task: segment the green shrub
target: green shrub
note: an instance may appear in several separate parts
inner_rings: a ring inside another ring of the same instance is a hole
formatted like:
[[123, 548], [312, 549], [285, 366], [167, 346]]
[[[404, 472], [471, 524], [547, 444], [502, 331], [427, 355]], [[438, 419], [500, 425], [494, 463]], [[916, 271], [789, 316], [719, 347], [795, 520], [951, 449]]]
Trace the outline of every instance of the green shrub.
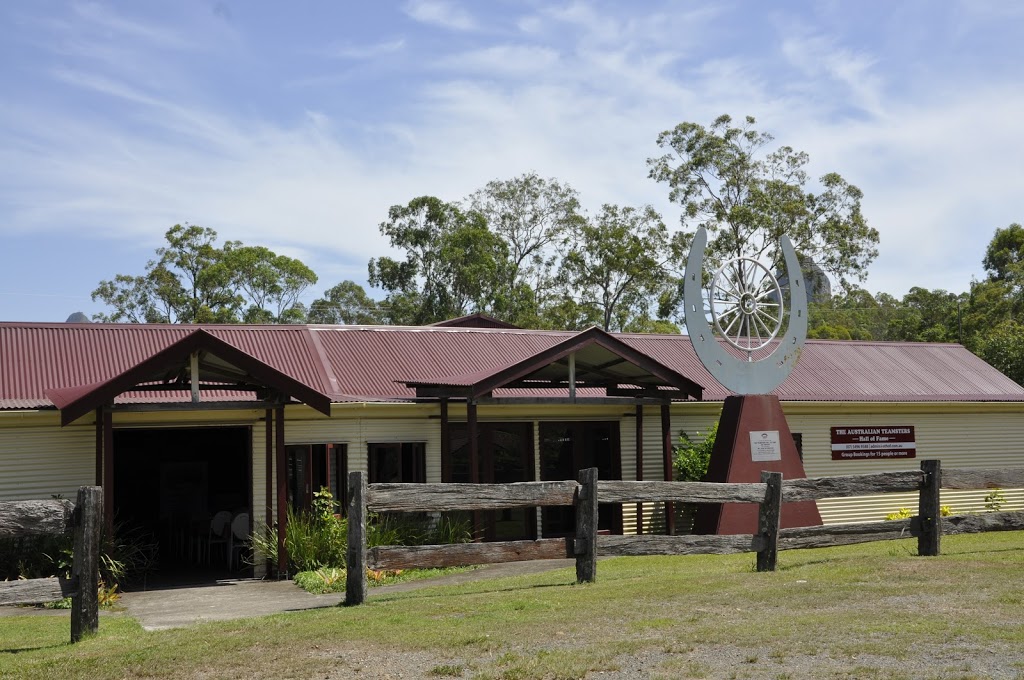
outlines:
[[714, 423], [704, 434], [703, 442], [695, 443], [682, 431], [679, 437], [679, 445], [675, 447], [673, 457], [674, 477], [675, 481], [702, 481], [707, 473], [718, 430], [718, 423]]
[[[295, 512], [291, 507], [287, 509], [287, 528], [285, 540], [290, 569], [298, 572], [313, 571], [324, 568], [344, 568], [346, 563], [347, 521], [334, 515], [334, 500], [329, 490], [323, 488], [314, 494], [313, 506], [309, 511]], [[278, 540], [276, 527], [270, 527], [264, 522], [259, 522], [249, 540], [253, 555], [253, 563], [269, 560], [276, 565], [278, 558]]]
[[382, 545], [436, 545], [468, 542], [472, 539], [471, 522], [463, 513], [444, 513], [435, 523], [429, 515], [405, 513], [370, 514], [367, 525], [367, 547]]
[[[296, 512], [289, 508], [287, 514], [286, 546], [290, 570], [297, 573], [331, 569], [342, 569], [346, 568], [347, 532], [347, 520], [334, 515], [334, 500], [329, 490], [323, 488], [314, 494], [312, 508], [306, 512]], [[367, 523], [367, 543], [369, 547], [380, 545], [417, 545], [467, 542], [472, 539], [469, 521], [459, 517], [443, 515], [435, 524], [429, 516], [403, 513], [370, 514]], [[250, 541], [253, 564], [267, 560], [277, 564], [277, 530], [261, 521], [256, 527]]]

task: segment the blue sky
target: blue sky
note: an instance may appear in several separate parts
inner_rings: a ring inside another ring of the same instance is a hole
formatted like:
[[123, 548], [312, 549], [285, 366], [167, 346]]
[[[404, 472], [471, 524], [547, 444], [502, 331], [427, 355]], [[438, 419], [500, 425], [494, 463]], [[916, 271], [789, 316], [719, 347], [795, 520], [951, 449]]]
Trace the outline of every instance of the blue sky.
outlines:
[[377, 229], [389, 206], [426, 194], [457, 201], [488, 182], [532, 171], [571, 184], [592, 213], [603, 203], [653, 204], [674, 227], [680, 211], [667, 201], [667, 188], [647, 179], [645, 159], [658, 154], [656, 135], [682, 121], [709, 123], [720, 114], [751, 115], [781, 143], [809, 152], [814, 176], [835, 170], [864, 191], [864, 214], [881, 235], [880, 253], [864, 286], [902, 296], [911, 286], [966, 291], [972, 278], [982, 278], [982, 254], [995, 229], [1024, 218], [1024, 4], [994, 0], [875, 2], [549, 2], [413, 0], [406, 2], [54, 2], [0, 3], [0, 298], [0, 320], [62, 321], [73, 311], [102, 311], [88, 296], [101, 279], [141, 272], [168, 227], [185, 222], [215, 228], [221, 236], [301, 258], [321, 276], [307, 303], [344, 278], [365, 282], [367, 260], [388, 250]]

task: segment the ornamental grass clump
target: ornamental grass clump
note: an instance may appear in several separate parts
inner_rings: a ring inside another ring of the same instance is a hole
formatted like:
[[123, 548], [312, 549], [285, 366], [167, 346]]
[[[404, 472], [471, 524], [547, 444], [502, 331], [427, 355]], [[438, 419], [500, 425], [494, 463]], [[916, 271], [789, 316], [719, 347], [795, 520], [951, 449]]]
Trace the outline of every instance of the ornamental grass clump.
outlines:
[[[344, 568], [346, 564], [347, 530], [347, 520], [334, 514], [335, 502], [328, 488], [315, 492], [310, 510], [297, 512], [289, 507], [287, 511], [287, 530], [285, 536], [285, 544], [290, 569], [297, 572], [314, 571], [326, 568]], [[250, 540], [254, 564], [266, 560], [276, 565], [278, 558], [278, 542], [277, 529], [261, 522], [254, 530]]]

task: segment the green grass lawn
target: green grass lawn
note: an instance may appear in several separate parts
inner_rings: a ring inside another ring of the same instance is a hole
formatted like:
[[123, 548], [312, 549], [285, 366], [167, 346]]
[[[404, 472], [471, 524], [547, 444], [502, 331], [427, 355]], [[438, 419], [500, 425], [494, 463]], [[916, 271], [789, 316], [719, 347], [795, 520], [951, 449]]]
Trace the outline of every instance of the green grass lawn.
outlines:
[[1024, 677], [1024, 533], [944, 537], [941, 558], [918, 558], [914, 541], [885, 542], [838, 548], [781, 552], [776, 573], [755, 573], [753, 555], [608, 559], [599, 563], [597, 584], [575, 585], [572, 569], [521, 577], [371, 596], [365, 606], [300, 612], [148, 633], [124, 615], [104, 615], [99, 634], [77, 645], [68, 645], [68, 617], [0, 616], [0, 677], [64, 678], [319, 677], [404, 677], [579, 678], [596, 671], [627, 671], [654, 678], [957, 678]]

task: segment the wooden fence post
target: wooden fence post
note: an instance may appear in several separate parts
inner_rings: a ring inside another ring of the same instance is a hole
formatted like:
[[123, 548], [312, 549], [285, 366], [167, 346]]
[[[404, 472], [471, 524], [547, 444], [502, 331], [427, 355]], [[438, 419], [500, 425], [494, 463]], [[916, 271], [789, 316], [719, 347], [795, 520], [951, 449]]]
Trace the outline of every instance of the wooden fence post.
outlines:
[[348, 606], [361, 604], [365, 601], [368, 587], [367, 576], [367, 538], [366, 534], [367, 512], [366, 500], [367, 490], [366, 476], [364, 472], [354, 471], [349, 474], [349, 498], [347, 524], [347, 566], [345, 604]]
[[765, 497], [760, 504], [758, 530], [761, 537], [764, 542], [761, 550], [757, 552], [756, 566], [757, 572], [772, 571], [776, 570], [782, 499], [782, 473], [762, 471], [760, 480], [767, 485]]
[[95, 633], [98, 629], [99, 558], [103, 517], [103, 488], [96, 486], [81, 486], [78, 491], [75, 512], [75, 520], [72, 575], [77, 584], [75, 593], [72, 597], [71, 628], [71, 643], [78, 642], [86, 635]]
[[598, 508], [597, 489], [598, 471], [596, 467], [579, 470], [578, 477], [580, 484], [575, 501], [576, 526], [574, 549], [576, 560], [577, 583], [596, 582], [597, 533], [598, 527]]
[[940, 552], [940, 542], [942, 531], [942, 524], [940, 504], [941, 474], [941, 464], [939, 460], [923, 460], [921, 464], [921, 469], [924, 474], [919, 493], [919, 504], [918, 515], [920, 526], [920, 533], [918, 539], [918, 550], [919, 556], [938, 556]]

